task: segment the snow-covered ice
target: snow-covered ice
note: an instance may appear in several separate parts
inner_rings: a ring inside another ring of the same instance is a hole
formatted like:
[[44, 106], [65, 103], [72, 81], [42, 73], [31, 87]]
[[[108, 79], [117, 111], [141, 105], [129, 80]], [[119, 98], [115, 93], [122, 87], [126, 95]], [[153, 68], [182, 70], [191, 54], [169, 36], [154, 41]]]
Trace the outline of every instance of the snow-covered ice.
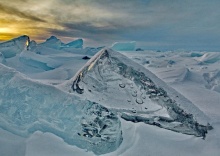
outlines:
[[3, 65], [0, 65], [0, 74], [2, 75], [0, 79], [0, 87], [1, 91], [0, 98], [0, 127], [12, 133], [23, 137], [27, 137], [37, 131], [48, 132], [52, 133], [62, 138], [67, 143], [92, 151], [97, 154], [101, 154], [110, 152], [116, 149], [120, 144], [122, 140], [121, 134], [121, 126], [118, 117], [106, 108], [96, 103], [79, 99], [79, 97], [65, 93], [53, 86], [41, 84], [41, 83], [30, 80], [18, 72]]
[[0, 52], [3, 54], [5, 58], [9, 58], [13, 57], [17, 54], [21, 53], [25, 48], [26, 50], [28, 43], [29, 45], [30, 40], [28, 36], [24, 35], [6, 42], [0, 43]]
[[[85, 48], [53, 48], [59, 45], [59, 39], [52, 38], [53, 42], [44, 46], [31, 41], [27, 35], [19, 38], [0, 44], [0, 50], [2, 54], [0, 58], [0, 141], [0, 155], [34, 156], [39, 155], [55, 156], [60, 155], [70, 156], [75, 155], [102, 155], [110, 156], [121, 155], [125, 156], [134, 155], [178, 155], [206, 156], [207, 155], [218, 156], [220, 152], [220, 94], [219, 90], [220, 82], [219, 68], [220, 62], [220, 52], [200, 52], [170, 51], [166, 52], [144, 51], [115, 52], [109, 49], [95, 48], [91, 47]], [[86, 56], [91, 58], [88, 62], [82, 58]]]

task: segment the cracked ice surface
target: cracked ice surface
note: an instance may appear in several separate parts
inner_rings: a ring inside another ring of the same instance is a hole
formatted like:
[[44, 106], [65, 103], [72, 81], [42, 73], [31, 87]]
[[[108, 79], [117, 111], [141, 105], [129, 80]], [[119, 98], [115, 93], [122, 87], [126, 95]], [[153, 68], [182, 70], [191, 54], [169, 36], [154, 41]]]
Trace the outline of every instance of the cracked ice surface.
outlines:
[[23, 137], [27, 137], [34, 133], [35, 131], [50, 132], [62, 138], [67, 143], [92, 151], [96, 154], [101, 154], [113, 151], [119, 146], [122, 141], [121, 125], [117, 116], [106, 108], [96, 103], [86, 100], [82, 100], [78, 97], [63, 92], [53, 86], [42, 84], [29, 79], [12, 69], [0, 64], [0, 71], [1, 75], [0, 80], [0, 127], [8, 131]]

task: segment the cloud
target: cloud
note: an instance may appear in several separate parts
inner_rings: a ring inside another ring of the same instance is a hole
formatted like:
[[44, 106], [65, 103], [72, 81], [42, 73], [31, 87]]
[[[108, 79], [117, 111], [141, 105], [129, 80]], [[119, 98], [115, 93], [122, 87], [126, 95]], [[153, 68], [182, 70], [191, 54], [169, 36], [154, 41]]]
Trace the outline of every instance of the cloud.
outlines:
[[12, 15], [22, 18], [27, 19], [34, 21], [42, 22], [46, 22], [46, 21], [40, 18], [35, 16], [28, 13], [23, 12], [19, 10], [16, 8], [4, 5], [0, 3], [0, 12], [1, 12]]
[[[124, 41], [135, 40], [139, 42], [144, 46], [149, 46], [147, 45], [162, 47], [194, 47], [204, 47], [205, 44], [208, 47], [219, 47], [216, 41], [220, 40], [220, 23], [218, 19], [220, 18], [220, 11], [218, 7], [220, 5], [220, 1], [216, 0], [209, 1], [203, 0], [174, 0], [135, 0], [131, 1], [127, 0], [46, 0], [28, 0], [24, 1], [20, 0], [1, 0], [0, 7], [0, 11], [5, 15], [0, 17], [0, 27], [5, 28], [8, 24], [11, 27], [17, 27], [17, 30], [23, 30], [19, 33], [24, 33], [34, 36], [38, 40], [51, 35], [55, 35], [62, 38], [66, 37], [73, 38], [85, 38], [94, 43], [96, 42], [101, 45], [109, 42], [109, 44], [115, 41]], [[18, 22], [19, 18], [26, 19]], [[12, 24], [13, 17], [15, 21]]]

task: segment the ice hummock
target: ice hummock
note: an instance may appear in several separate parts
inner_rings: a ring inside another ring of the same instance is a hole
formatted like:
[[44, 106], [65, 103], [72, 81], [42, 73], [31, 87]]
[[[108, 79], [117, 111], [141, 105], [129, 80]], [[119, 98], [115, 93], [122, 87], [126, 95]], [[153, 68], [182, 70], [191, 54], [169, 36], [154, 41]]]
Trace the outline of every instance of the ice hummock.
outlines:
[[0, 50], [2, 54], [3, 54], [5, 58], [9, 58], [13, 57], [17, 54], [21, 53], [25, 48], [26, 50], [28, 46], [30, 42], [30, 41], [29, 37], [25, 35], [21, 36], [17, 38], [15, 38], [11, 40], [1, 43], [0, 44]]
[[78, 39], [70, 42], [66, 44], [64, 43], [59, 39], [55, 36], [52, 36], [49, 38], [44, 42], [39, 44], [41, 46], [47, 47], [55, 49], [71, 48], [77, 48], [75, 49], [81, 48], [79, 49], [83, 48], [83, 39]]
[[61, 137], [65, 142], [93, 152], [98, 155], [111, 152], [118, 148], [122, 141], [122, 137], [121, 124], [119, 118], [111, 111], [97, 103], [81, 99], [77, 96], [66, 93], [53, 86], [39, 83], [28, 78], [13, 69], [0, 64], [0, 75], [1, 73], [0, 82], [0, 127], [14, 134], [24, 137], [28, 137], [36, 131], [49, 132]]
[[4, 55], [0, 52], [0, 63], [5, 64], [6, 62]]
[[49, 38], [44, 42], [39, 44], [41, 46], [43, 46], [56, 49], [60, 49], [61, 46], [65, 44], [61, 42], [61, 40], [54, 36], [52, 36]]
[[135, 50], [136, 42], [134, 41], [130, 41], [132, 42], [114, 42], [116, 43], [112, 44], [111, 49], [115, 50], [116, 51], [134, 51]]
[[33, 53], [34, 52], [24, 50], [20, 55], [19, 59], [20, 61], [21, 62], [26, 65], [33, 67], [42, 69], [46, 71], [55, 69], [56, 68], [62, 65], [62, 63], [58, 61], [54, 60], [50, 58], [44, 57], [40, 55]]
[[63, 84], [62, 87], [68, 91], [76, 93], [83, 98], [99, 103], [112, 110], [120, 114], [123, 119], [134, 122], [145, 122], [145, 123], [178, 132], [192, 135], [205, 137], [208, 130], [212, 128], [208, 123], [209, 120], [206, 115], [188, 100], [176, 91], [168, 86], [161, 80], [145, 68], [132, 61], [123, 55], [109, 49], [103, 49], [92, 58], [70, 81]]
[[73, 41], [72, 41], [64, 45], [63, 46], [63, 47], [67, 47], [78, 48], [83, 48], [83, 39], [78, 39]]

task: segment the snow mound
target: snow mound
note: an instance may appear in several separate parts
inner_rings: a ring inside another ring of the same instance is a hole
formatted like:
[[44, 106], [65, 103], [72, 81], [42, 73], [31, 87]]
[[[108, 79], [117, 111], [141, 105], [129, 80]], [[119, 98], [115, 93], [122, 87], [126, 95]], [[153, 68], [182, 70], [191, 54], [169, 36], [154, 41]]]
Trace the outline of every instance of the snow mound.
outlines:
[[20, 56], [19, 60], [23, 63], [30, 66], [42, 69], [48, 71], [46, 70], [51, 70], [56, 68], [62, 65], [61, 63], [52, 59], [45, 57], [42, 56], [29, 51], [23, 51], [20, 55]]
[[26, 50], [30, 42], [30, 40], [28, 36], [24, 35], [6, 42], [0, 43], [0, 50], [2, 54], [3, 54], [5, 58], [9, 58], [13, 57], [17, 54], [21, 53], [25, 48]]
[[111, 50], [112, 49], [116, 51], [134, 51], [135, 50], [136, 42], [134, 41], [130, 42], [116, 42], [111, 46]]
[[113, 151], [118, 148], [118, 147], [122, 141], [122, 134], [120, 121], [116, 115], [106, 108], [96, 103], [87, 100], [83, 100], [76, 96], [65, 93], [53, 86], [43, 84], [31, 80], [16, 71], [1, 64], [0, 65], [0, 75], [1, 73], [0, 82], [0, 127], [3, 129], [20, 136], [24, 137], [28, 137], [36, 131], [49, 132], [61, 137], [67, 143], [92, 151], [96, 154], [104, 154]]
[[188, 68], [179, 68], [177, 69], [170, 69], [166, 71], [162, 72], [160, 72], [160, 77], [168, 83], [181, 83], [189, 80], [190, 74], [191, 76], [191, 70], [190, 72]]
[[208, 73], [204, 73], [203, 75], [204, 79], [208, 82], [207, 83], [206, 87], [209, 89], [211, 89], [220, 93], [220, 70], [215, 70], [215, 71]]
[[[88, 62], [72, 79], [61, 86], [64, 90], [77, 94], [83, 98], [91, 100], [101, 104], [109, 109], [119, 113], [124, 120], [135, 122], [145, 122], [145, 123], [178, 132], [192, 135], [205, 137], [206, 132], [212, 126], [207, 126], [208, 122], [208, 118], [193, 104], [173, 89], [168, 86], [161, 80], [142, 66], [134, 62], [121, 54], [108, 49], [103, 49], [92, 58]], [[73, 88], [70, 88], [71, 84]]]
[[6, 62], [4, 55], [0, 52], [0, 63], [1, 63], [5, 64]]
[[220, 61], [220, 53], [218, 52], [214, 53], [216, 52], [208, 52], [210, 53], [205, 53], [204, 55], [199, 58], [198, 57], [198, 61], [200, 61], [202, 63], [210, 64], [215, 63]]

